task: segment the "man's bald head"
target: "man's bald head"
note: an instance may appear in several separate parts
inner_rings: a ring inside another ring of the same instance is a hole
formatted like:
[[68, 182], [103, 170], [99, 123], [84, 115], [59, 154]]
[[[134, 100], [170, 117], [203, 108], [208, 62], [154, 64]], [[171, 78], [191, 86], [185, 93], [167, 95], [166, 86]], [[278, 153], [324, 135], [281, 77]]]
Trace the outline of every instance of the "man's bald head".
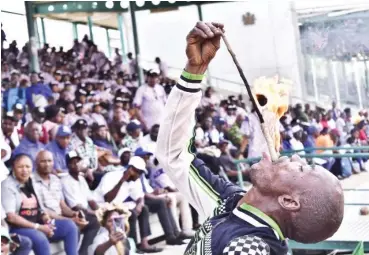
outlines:
[[30, 121], [26, 126], [24, 132], [25, 130], [25, 136], [32, 142], [36, 142], [39, 140], [41, 133], [41, 131], [42, 129], [40, 124], [34, 121]]
[[53, 170], [53, 156], [51, 152], [45, 150], [41, 150], [37, 155], [36, 159], [37, 171], [40, 175], [46, 175], [50, 174]]
[[269, 158], [265, 158], [260, 162], [252, 167], [250, 177], [253, 182], [255, 188], [261, 195], [266, 197], [273, 208], [272, 217], [276, 219], [281, 226], [288, 238], [295, 240], [299, 242], [308, 243], [318, 242], [326, 239], [333, 235], [338, 229], [343, 219], [344, 205], [343, 191], [338, 179], [327, 170], [319, 166], [312, 167], [308, 165], [298, 156], [294, 155], [291, 159], [284, 157], [277, 161], [272, 163]]

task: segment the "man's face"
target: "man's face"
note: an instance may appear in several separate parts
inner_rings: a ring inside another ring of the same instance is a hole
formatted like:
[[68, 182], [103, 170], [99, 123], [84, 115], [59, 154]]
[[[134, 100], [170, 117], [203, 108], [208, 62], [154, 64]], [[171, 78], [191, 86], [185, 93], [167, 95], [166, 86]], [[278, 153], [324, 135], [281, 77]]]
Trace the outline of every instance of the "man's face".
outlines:
[[88, 135], [88, 129], [86, 128], [81, 128], [77, 130], [76, 133], [79, 138], [83, 138], [85, 139]]
[[219, 145], [220, 147], [219, 148], [222, 153], [224, 153], [228, 151], [228, 143], [223, 143]]
[[43, 114], [38, 113], [34, 113], [33, 115], [32, 113], [32, 117], [34, 121], [40, 124], [42, 124], [45, 120], [45, 115]]
[[120, 160], [121, 160], [121, 164], [124, 166], [128, 165], [129, 161], [131, 157], [131, 152], [127, 151], [128, 152], [125, 152], [121, 155]]
[[116, 108], [115, 107], [113, 116], [116, 120], [120, 121], [122, 119], [123, 109], [121, 108]]
[[153, 86], [158, 83], [159, 79], [158, 80], [158, 76], [149, 76], [148, 78], [147, 76], [147, 81], [149, 86]]
[[150, 134], [150, 136], [151, 140], [156, 142], [157, 140], [159, 130], [159, 126], [156, 126], [152, 128]]
[[14, 85], [18, 83], [19, 81], [19, 75], [17, 74], [12, 74], [11, 77], [11, 84], [15, 84]]
[[329, 171], [319, 166], [312, 167], [303, 162], [299, 156], [293, 155], [290, 160], [288, 157], [282, 157], [276, 162], [271, 162], [269, 157], [263, 154], [263, 159], [251, 167], [250, 176], [252, 182], [256, 189], [258, 189], [262, 194], [271, 196], [277, 198], [282, 195], [289, 195], [297, 192], [319, 187], [320, 183], [324, 184], [324, 179], [332, 181], [332, 178], [335, 178]]
[[36, 123], [32, 123], [31, 125], [30, 123], [28, 127], [27, 125], [27, 130], [25, 134], [28, 139], [33, 142], [35, 142], [39, 140], [40, 139], [41, 131], [41, 127], [40, 125]]
[[56, 81], [60, 82], [62, 78], [63, 77], [59, 74], [55, 74], [54, 78], [55, 78]]
[[130, 177], [129, 177], [128, 181], [133, 181], [133, 182], [139, 179], [141, 174], [141, 172], [137, 169], [131, 166], [129, 169], [130, 173]]
[[107, 128], [107, 127], [104, 126], [99, 128], [97, 133], [100, 138], [105, 139], [107, 136], [107, 131], [108, 133]]
[[79, 162], [82, 160], [79, 158], [74, 158], [70, 160], [68, 164], [68, 168], [71, 173], [78, 174], [80, 170], [79, 167]]
[[94, 108], [94, 112], [100, 114], [102, 111], [102, 107], [100, 105], [96, 105]]
[[58, 136], [57, 135], [56, 140], [58, 144], [61, 148], [65, 149], [69, 146], [70, 142], [71, 136], [67, 136], [61, 137], [62, 136]]
[[4, 134], [9, 135], [13, 132], [15, 123], [13, 123], [15, 122], [9, 119], [4, 119], [2, 123], [2, 129]]
[[41, 174], [45, 174], [43, 175], [49, 174], [52, 172], [53, 168], [53, 158], [51, 153], [46, 151], [41, 151], [39, 156], [38, 159], [37, 171]]
[[78, 115], [82, 115], [83, 113], [83, 109], [84, 108], [80, 107], [76, 109], [76, 112]]
[[16, 110], [14, 110], [14, 115], [16, 120], [18, 121], [22, 119], [24, 115], [22, 111]]
[[32, 73], [30, 77], [31, 84], [36, 84], [39, 80], [38, 75], [34, 73]]
[[134, 130], [133, 130], [131, 134], [132, 137], [134, 138], [138, 138], [140, 136], [141, 130], [142, 129], [138, 128]]

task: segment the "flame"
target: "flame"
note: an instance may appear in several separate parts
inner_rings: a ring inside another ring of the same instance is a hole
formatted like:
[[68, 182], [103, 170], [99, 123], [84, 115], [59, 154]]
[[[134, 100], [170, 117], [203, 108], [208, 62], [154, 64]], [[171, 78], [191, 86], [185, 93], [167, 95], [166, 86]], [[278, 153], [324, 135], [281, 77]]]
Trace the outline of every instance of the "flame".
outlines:
[[264, 76], [255, 80], [253, 88], [253, 94], [257, 103], [258, 107], [262, 113], [266, 124], [268, 127], [268, 133], [272, 138], [274, 142], [274, 147], [278, 153], [280, 149], [280, 142], [279, 123], [279, 119], [285, 114], [288, 109], [289, 105], [289, 94], [292, 84], [292, 82], [286, 79], [280, 79], [276, 76], [268, 78]]

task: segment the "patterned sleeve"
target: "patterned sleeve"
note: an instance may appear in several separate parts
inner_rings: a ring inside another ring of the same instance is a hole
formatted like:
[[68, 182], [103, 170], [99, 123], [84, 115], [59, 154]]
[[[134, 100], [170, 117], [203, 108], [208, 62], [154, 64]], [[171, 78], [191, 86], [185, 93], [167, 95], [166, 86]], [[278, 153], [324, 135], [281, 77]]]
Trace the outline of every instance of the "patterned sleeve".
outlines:
[[222, 255], [270, 255], [270, 250], [269, 246], [264, 240], [259, 237], [246, 235], [247, 236], [243, 236], [232, 239], [228, 244], [223, 251]]

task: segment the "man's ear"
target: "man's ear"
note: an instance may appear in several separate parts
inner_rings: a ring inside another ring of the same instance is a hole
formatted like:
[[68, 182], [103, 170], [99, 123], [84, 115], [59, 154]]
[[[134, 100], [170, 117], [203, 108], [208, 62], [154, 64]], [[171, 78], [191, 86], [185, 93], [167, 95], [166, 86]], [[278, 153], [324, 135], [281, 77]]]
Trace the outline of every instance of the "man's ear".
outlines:
[[295, 197], [290, 195], [285, 194], [278, 197], [278, 202], [283, 209], [290, 211], [298, 211], [300, 208], [300, 202], [298, 197], [296, 195]]

